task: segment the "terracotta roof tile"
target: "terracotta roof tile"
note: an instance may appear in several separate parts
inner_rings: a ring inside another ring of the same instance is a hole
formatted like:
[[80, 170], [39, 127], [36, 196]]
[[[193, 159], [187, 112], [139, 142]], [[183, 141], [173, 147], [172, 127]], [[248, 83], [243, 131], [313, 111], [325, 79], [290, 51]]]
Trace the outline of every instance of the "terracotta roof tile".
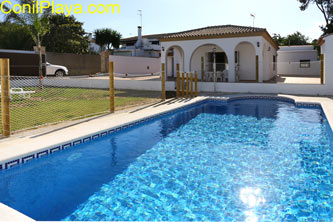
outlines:
[[[153, 39], [154, 38], [163, 39], [178, 38], [182, 38], [195, 37], [221, 35], [236, 34], [240, 34], [253, 33], [266, 31], [266, 29], [262, 28], [256, 28], [244, 26], [228, 25], [222, 25], [218, 26], [211, 26], [192, 30], [173, 33], [156, 34], [150, 35], [144, 35], [143, 38]], [[124, 43], [128, 42], [137, 41], [137, 36], [133, 37], [120, 39], [123, 44]]]
[[203, 28], [186, 31], [176, 33], [172, 33], [168, 35], [164, 35], [161, 39], [180, 38], [198, 37], [209, 36], [213, 36], [218, 35], [216, 36], [235, 34], [243, 34], [250, 33], [263, 32], [267, 30], [263, 28], [249, 27], [243, 26], [227, 25], [223, 25], [221, 26], [211, 26]]

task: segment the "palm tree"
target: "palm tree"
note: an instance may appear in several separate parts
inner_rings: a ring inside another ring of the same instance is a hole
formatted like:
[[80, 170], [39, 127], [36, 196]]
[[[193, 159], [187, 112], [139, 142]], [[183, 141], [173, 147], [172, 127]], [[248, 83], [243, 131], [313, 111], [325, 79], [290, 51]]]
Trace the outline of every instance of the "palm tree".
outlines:
[[118, 32], [109, 28], [102, 28], [104, 29], [99, 29], [95, 30], [94, 35], [96, 43], [96, 44], [100, 46], [101, 50], [106, 46], [109, 52], [112, 49], [119, 48], [120, 44], [120, 40], [122, 35]]
[[[51, 16], [51, 8], [44, 10], [43, 9], [43, 13], [31, 13], [19, 14], [15, 13], [12, 11], [5, 16], [5, 22], [14, 22], [27, 27], [30, 34], [37, 47], [38, 52], [39, 56], [39, 72], [40, 80], [43, 75], [42, 66], [42, 47], [41, 45], [42, 39], [47, 33], [49, 29], [49, 25], [48, 18], [50, 14]], [[33, 6], [34, 2], [33, 0], [18, 0], [18, 4], [23, 5], [23, 4], [27, 4], [31, 5], [31, 8]], [[8, 11], [9, 11], [9, 8], [5, 5], [3, 5], [4, 9]]]

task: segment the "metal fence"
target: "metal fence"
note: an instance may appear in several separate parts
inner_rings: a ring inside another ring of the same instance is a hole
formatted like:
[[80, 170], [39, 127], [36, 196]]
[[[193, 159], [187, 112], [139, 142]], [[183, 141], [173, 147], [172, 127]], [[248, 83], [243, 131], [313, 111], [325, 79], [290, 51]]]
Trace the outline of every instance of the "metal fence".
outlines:
[[54, 123], [102, 114], [110, 112], [110, 93], [109, 89], [94, 89], [67, 87], [63, 78], [45, 78], [41, 79], [37, 77], [10, 77], [10, 88], [9, 92], [10, 106], [10, 118], [11, 132], [28, 129], [47, 124]]
[[[93, 87], [82, 87], [78, 86], [72, 87], [68, 85], [69, 77], [47, 77], [25, 76], [10, 76], [9, 59], [0, 59], [1, 89], [0, 87], [1, 97], [1, 135], [5, 137], [9, 136], [12, 132], [16, 132], [41, 126], [48, 124], [55, 123], [108, 113], [114, 112], [114, 80], [112, 67], [109, 75], [105, 80], [107, 83], [105, 88], [97, 89]], [[94, 82], [87, 77], [86, 82]]]

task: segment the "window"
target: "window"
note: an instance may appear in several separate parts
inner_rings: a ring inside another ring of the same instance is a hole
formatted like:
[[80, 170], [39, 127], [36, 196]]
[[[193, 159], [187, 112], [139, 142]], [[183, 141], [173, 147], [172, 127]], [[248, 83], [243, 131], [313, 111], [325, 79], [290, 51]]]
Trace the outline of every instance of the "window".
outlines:
[[276, 61], [276, 57], [277, 56], [273, 55], [273, 71], [276, 71], [276, 64], [277, 66]]
[[160, 42], [158, 41], [151, 41], [151, 44], [154, 45], [160, 45]]
[[[216, 70], [219, 71], [224, 71], [226, 68], [226, 63], [228, 63], [227, 61], [226, 54], [223, 52], [216, 52], [215, 54]], [[213, 71], [214, 55], [214, 53], [213, 52], [209, 52], [208, 55], [208, 71]]]
[[300, 60], [300, 68], [310, 68], [311, 66], [310, 60]]

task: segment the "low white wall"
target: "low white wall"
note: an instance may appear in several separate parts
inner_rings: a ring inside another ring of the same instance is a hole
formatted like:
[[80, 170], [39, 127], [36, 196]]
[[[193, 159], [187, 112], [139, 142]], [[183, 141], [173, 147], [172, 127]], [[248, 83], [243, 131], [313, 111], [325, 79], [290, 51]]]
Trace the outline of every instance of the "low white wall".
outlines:
[[301, 68], [299, 62], [278, 62], [277, 65], [277, 74], [281, 75], [298, 76], [315, 76], [319, 77], [320, 75], [320, 69], [321, 63], [320, 61], [316, 61], [314, 62], [310, 62], [310, 68]]
[[[273, 84], [267, 83], [217, 83], [216, 87], [218, 92], [237, 93], [259, 93], [274, 94], [278, 93], [283, 94], [306, 95], [333, 95], [333, 88], [328, 85], [304, 84], [279, 84], [271, 83]], [[198, 92], [211, 92], [214, 87], [214, 83], [203, 82], [198, 84]]]
[[[216, 83], [217, 92], [234, 93], [263, 93], [272, 94], [279, 93], [284, 94], [307, 95], [333, 95], [333, 88], [328, 85], [304, 84], [292, 84], [248, 83]], [[56, 82], [49, 81], [45, 81], [44, 86], [67, 87], [91, 88], [102, 89], [108, 89], [109, 85], [108, 80], [88, 79], [63, 79]], [[150, 81], [128, 80], [115, 80], [115, 88], [118, 90], [136, 90], [157, 91], [161, 90], [161, 81]], [[214, 83], [206, 82], [198, 82], [198, 92], [213, 92], [214, 87]], [[170, 82], [166, 82], [166, 91], [175, 91], [175, 82]]]
[[110, 55], [110, 61], [114, 62], [114, 68], [115, 73], [126, 74], [145, 74], [156, 73], [160, 72], [161, 61], [160, 58], [141, 57], [127, 56], [120, 56]]
[[[55, 81], [51, 79], [44, 79], [43, 84], [44, 86], [61, 87], [85, 88], [104, 89], [109, 89], [109, 81], [104, 79], [82, 79], [77, 78], [73, 79], [58, 79]], [[161, 81], [150, 81], [128, 80], [115, 80], [115, 90], [133, 90], [156, 91], [161, 91]], [[166, 91], [175, 91], [175, 82], [166, 82]], [[21, 87], [23, 86], [20, 82], [15, 82], [16, 87]], [[35, 81], [32, 85], [37, 86]], [[24, 86], [27, 86], [25, 83]]]
[[[118, 90], [136, 90], [155, 91], [161, 91], [161, 82], [159, 81], [146, 81], [128, 80], [116, 80], [115, 83], [115, 88]], [[175, 91], [175, 82], [166, 82], [166, 91]]]

